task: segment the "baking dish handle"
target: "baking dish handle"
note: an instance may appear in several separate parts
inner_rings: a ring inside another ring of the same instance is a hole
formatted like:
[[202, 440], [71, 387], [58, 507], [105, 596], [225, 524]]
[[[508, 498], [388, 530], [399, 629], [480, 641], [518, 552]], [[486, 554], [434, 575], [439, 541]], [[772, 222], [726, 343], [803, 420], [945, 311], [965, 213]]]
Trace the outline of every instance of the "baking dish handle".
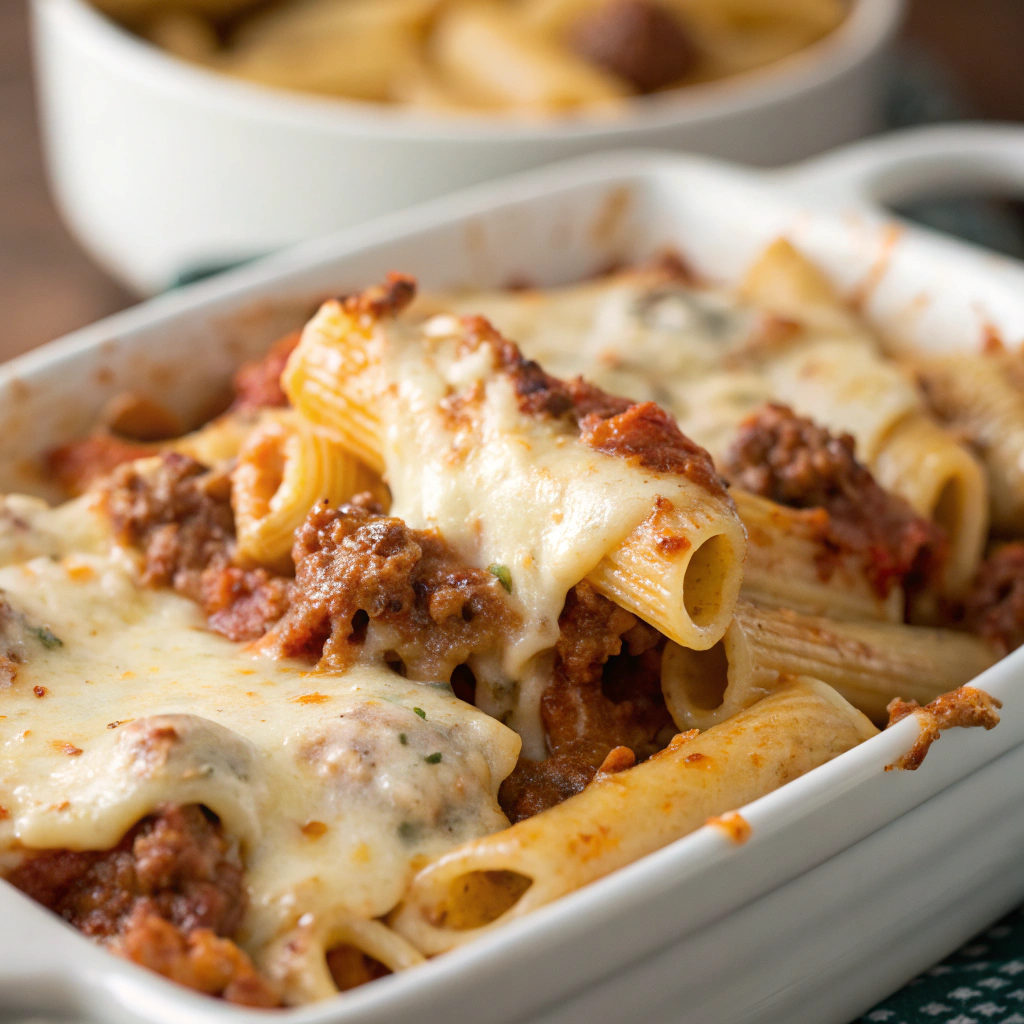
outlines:
[[875, 208], [903, 202], [976, 192], [1024, 198], [1024, 127], [998, 124], [975, 124], [914, 128], [868, 139], [775, 172], [777, 183], [796, 191], [800, 197], [833, 205]]

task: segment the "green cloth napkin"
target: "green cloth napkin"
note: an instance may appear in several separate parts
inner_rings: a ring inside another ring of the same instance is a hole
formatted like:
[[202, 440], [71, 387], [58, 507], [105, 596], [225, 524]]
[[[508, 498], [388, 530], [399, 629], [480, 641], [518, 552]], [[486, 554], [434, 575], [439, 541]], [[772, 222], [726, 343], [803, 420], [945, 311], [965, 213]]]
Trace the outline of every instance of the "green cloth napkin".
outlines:
[[938, 965], [929, 969], [859, 1019], [855, 1024], [1024, 1024], [1024, 907], [1014, 911], [974, 938]]

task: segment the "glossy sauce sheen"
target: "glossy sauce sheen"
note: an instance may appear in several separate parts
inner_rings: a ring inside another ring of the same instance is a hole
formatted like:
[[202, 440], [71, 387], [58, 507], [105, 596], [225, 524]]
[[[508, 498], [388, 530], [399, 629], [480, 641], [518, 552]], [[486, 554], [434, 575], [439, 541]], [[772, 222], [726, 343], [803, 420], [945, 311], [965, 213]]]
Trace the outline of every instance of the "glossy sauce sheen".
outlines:
[[410, 682], [383, 668], [355, 666], [342, 675], [311, 671], [304, 664], [258, 658], [206, 629], [195, 604], [170, 592], [140, 589], [126, 554], [110, 556], [45, 557], [0, 569], [0, 592], [22, 636], [16, 679], [3, 691], [0, 749], [0, 871], [15, 866], [26, 848], [103, 849], [114, 845], [137, 820], [164, 804], [203, 803], [220, 816], [228, 832], [241, 841], [250, 900], [240, 940], [253, 953], [305, 912], [341, 906], [366, 917], [381, 916], [395, 905], [418, 863], [468, 839], [502, 829], [507, 823], [496, 802], [497, 787], [516, 762], [521, 741], [511, 730], [454, 697], [448, 687]]

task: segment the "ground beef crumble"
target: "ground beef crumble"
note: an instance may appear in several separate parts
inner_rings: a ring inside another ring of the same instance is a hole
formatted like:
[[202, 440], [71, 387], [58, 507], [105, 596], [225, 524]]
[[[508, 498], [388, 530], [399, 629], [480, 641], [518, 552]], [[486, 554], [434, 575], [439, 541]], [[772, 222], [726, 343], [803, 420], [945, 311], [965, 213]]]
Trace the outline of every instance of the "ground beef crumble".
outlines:
[[[561, 633], [556, 645], [553, 678], [542, 696], [541, 711], [551, 757], [539, 762], [522, 759], [500, 789], [499, 800], [510, 820], [517, 821], [552, 806], [587, 787], [614, 749], [625, 747], [640, 761], [660, 749], [672, 723], [660, 689], [660, 663], [665, 640], [659, 632], [601, 595], [585, 580], [569, 592], [559, 621]], [[607, 770], [623, 767], [621, 756]]]
[[234, 521], [230, 503], [230, 478], [227, 474], [211, 471], [190, 456], [167, 452], [155, 466], [126, 465], [117, 469], [103, 485], [102, 493], [116, 536], [121, 543], [141, 548], [145, 554], [144, 584], [148, 586], [169, 586], [197, 600], [201, 597], [200, 575], [214, 560], [226, 558], [234, 538]]
[[512, 772], [502, 783], [499, 790], [499, 803], [506, 815], [513, 824], [547, 809], [583, 791], [596, 775], [596, 769], [591, 758], [581, 753], [564, 753], [551, 756], [542, 762], [521, 758]]
[[119, 467], [102, 485], [103, 498], [118, 542], [141, 549], [146, 557], [142, 582], [149, 587], [169, 586], [201, 604], [209, 618], [210, 628], [233, 640], [250, 640], [258, 638], [287, 611], [292, 582], [259, 569], [243, 570], [230, 564], [234, 540], [234, 519], [230, 502], [230, 477], [224, 472], [209, 470], [190, 456], [166, 452], [157, 465]]
[[849, 434], [835, 435], [784, 406], [769, 404], [743, 424], [723, 463], [733, 485], [796, 509], [823, 508], [829, 515], [826, 539], [836, 550], [858, 552], [866, 555], [869, 577], [876, 592], [884, 598], [899, 583], [909, 590], [920, 589], [940, 576], [949, 544], [941, 528], [916, 514], [904, 500], [882, 488], [867, 469], [855, 457], [855, 441]]
[[708, 492], [722, 499], [727, 495], [724, 485], [715, 471], [709, 454], [683, 434], [672, 417], [652, 401], [631, 406], [621, 413], [604, 419], [599, 413], [589, 413], [580, 422], [581, 440], [590, 447], [608, 454], [632, 459], [641, 466], [658, 472], [679, 474], [702, 487]]
[[237, 1002], [262, 1006], [277, 1005], [277, 996], [258, 974], [247, 956], [229, 938], [238, 928], [245, 906], [242, 865], [234, 847], [225, 837], [219, 824], [196, 805], [164, 807], [132, 828], [114, 849], [107, 851], [49, 850], [30, 856], [7, 877], [8, 881], [94, 939], [104, 942], [114, 951], [189, 986]]
[[542, 698], [542, 715], [551, 753], [579, 752], [586, 755], [596, 769], [613, 747], [628, 746], [641, 759], [659, 750], [658, 734], [671, 721], [660, 690], [660, 661], [665, 640], [659, 632], [598, 593], [586, 580], [569, 592], [559, 621], [560, 635], [556, 644], [553, 678]]
[[520, 622], [499, 579], [488, 571], [464, 565], [436, 531], [411, 530], [403, 521], [350, 503], [336, 509], [323, 505], [315, 507], [297, 532], [293, 552], [296, 574], [290, 610], [264, 640], [264, 648], [274, 655], [320, 658], [325, 668], [345, 668], [369, 642], [382, 657], [401, 665], [408, 678], [449, 681], [455, 669], [473, 655], [497, 651]]
[[1024, 543], [1016, 542], [1004, 545], [995, 551], [980, 567], [962, 610], [962, 625], [979, 635], [994, 646], [1001, 654], [1006, 655], [1024, 644]]

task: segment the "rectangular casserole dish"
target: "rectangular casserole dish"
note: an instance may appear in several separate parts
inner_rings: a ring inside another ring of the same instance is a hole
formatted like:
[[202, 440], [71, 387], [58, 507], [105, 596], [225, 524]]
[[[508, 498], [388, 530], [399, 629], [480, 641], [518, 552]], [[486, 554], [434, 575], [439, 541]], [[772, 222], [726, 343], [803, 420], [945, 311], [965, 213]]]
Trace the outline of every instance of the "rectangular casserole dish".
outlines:
[[[883, 770], [911, 746], [919, 728], [914, 717], [743, 809], [754, 833], [745, 846], [732, 846], [718, 830], [706, 828], [469, 946], [326, 1003], [280, 1012], [287, 1021], [403, 1024], [442, 1019], [453, 1024], [598, 1021], [845, 1022], [1023, 898], [1024, 809], [1015, 788], [1024, 768], [1024, 650], [986, 671], [976, 684], [1003, 701], [1002, 722], [994, 732], [947, 732], [917, 773]], [[545, 285], [570, 281], [672, 244], [700, 271], [717, 278], [734, 279], [767, 242], [784, 233], [829, 272], [896, 346], [979, 346], [995, 332], [1008, 346], [1024, 340], [1024, 268], [969, 247], [895, 224], [872, 204], [945, 185], [1015, 185], [1024, 181], [1024, 131], [967, 129], [923, 132], [874, 142], [784, 172], [758, 173], [703, 159], [655, 153], [628, 153], [588, 158], [475, 189], [279, 255], [252, 268], [151, 301], [0, 368], [0, 491], [45, 491], [35, 458], [47, 448], [86, 431], [105, 401], [126, 388], [158, 397], [191, 423], [203, 418], [236, 364], [303, 319], [316, 300], [360, 286], [395, 268], [418, 275], [424, 287], [495, 286], [518, 278]], [[7, 885], [0, 882], [0, 1009], [79, 1014], [104, 1023], [267, 1020], [266, 1016], [198, 996], [102, 951]]]

